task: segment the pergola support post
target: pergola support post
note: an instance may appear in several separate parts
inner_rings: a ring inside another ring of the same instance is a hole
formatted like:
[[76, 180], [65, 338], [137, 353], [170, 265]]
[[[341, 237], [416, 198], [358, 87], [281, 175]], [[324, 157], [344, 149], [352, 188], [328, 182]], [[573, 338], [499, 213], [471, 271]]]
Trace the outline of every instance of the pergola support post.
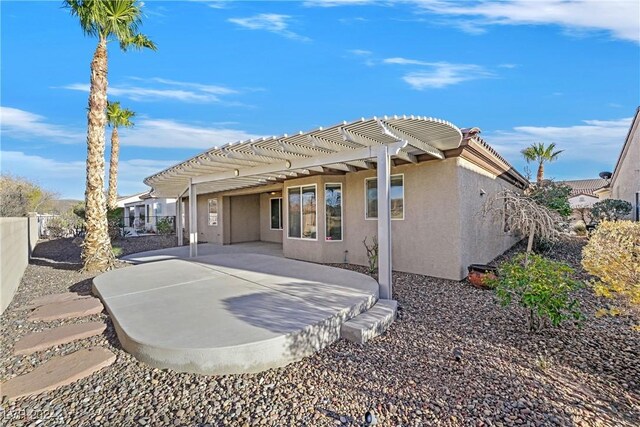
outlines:
[[379, 297], [382, 299], [392, 299], [392, 247], [391, 214], [390, 177], [391, 161], [390, 157], [397, 154], [403, 148], [407, 146], [408, 141], [399, 141], [392, 144], [384, 144], [376, 148], [377, 154], [377, 182], [378, 204], [378, 220], [377, 224], [378, 234], [378, 269]]
[[197, 255], [198, 234], [197, 225], [198, 216], [197, 215], [197, 200], [196, 183], [195, 185], [190, 178], [189, 191], [189, 214], [190, 218], [189, 223], [189, 229], [190, 257], [196, 257]]
[[176, 215], [175, 226], [177, 241], [178, 246], [183, 246], [184, 242], [183, 241], [183, 229], [182, 216], [183, 212], [182, 201], [182, 195], [179, 195], [176, 201]]

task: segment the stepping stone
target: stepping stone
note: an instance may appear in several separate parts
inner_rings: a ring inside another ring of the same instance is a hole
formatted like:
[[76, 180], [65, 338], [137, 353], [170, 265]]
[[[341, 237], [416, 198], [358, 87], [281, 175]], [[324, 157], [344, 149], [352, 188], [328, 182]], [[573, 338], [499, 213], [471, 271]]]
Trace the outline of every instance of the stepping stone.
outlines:
[[20, 339], [14, 346], [14, 355], [26, 355], [51, 347], [68, 343], [80, 339], [86, 338], [100, 334], [105, 331], [107, 325], [102, 322], [91, 322], [79, 324], [70, 324], [27, 335]]
[[56, 303], [52, 303], [36, 308], [28, 318], [31, 321], [47, 321], [80, 317], [101, 313], [103, 309], [103, 306], [99, 299], [91, 297], [92, 298], [78, 299]]
[[93, 298], [90, 296], [86, 296], [80, 295], [76, 293], [70, 292], [65, 293], [57, 294], [51, 294], [40, 297], [30, 301], [28, 305], [21, 307], [21, 309], [32, 309], [36, 308], [40, 306], [47, 305], [53, 303], [57, 303], [79, 299]]
[[103, 368], [112, 364], [116, 359], [116, 355], [103, 347], [94, 347], [89, 349], [85, 349], [63, 356], [56, 357], [38, 367], [26, 374], [12, 378], [0, 385], [1, 395], [11, 399], [33, 395], [52, 390], [61, 386], [70, 384], [80, 379], [87, 377]]

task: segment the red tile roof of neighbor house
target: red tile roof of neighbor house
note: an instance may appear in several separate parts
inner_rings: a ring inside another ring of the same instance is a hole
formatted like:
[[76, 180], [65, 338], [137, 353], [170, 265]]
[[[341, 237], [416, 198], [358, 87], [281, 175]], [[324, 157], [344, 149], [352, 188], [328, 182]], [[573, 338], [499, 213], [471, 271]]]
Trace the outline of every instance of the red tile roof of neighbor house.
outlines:
[[562, 181], [562, 183], [567, 185], [573, 189], [568, 197], [573, 197], [581, 194], [590, 196], [597, 197], [593, 192], [597, 190], [607, 185], [608, 185], [608, 181], [600, 178], [594, 179], [572, 180], [566, 181]]

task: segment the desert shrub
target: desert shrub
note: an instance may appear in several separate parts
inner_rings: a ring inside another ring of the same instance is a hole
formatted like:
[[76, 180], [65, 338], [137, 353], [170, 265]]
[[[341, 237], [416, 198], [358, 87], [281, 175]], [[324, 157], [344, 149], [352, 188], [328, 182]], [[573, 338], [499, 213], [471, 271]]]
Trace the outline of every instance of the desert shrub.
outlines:
[[586, 226], [584, 222], [577, 222], [572, 228], [573, 228], [573, 230], [577, 235], [582, 236], [586, 235], [587, 231]]
[[632, 205], [627, 201], [616, 199], [605, 199], [594, 204], [591, 209], [592, 217], [597, 220], [610, 221], [615, 221], [626, 218], [630, 213], [632, 209]]
[[66, 218], [62, 216], [56, 216], [47, 219], [46, 225], [46, 229], [48, 233], [48, 237], [55, 239], [66, 237], [72, 233], [72, 226]]
[[120, 231], [123, 221], [123, 208], [114, 208], [116, 209], [111, 209], [107, 211], [108, 230], [110, 237], [112, 241], [120, 236]]
[[614, 298], [623, 303], [627, 308], [640, 309], [640, 223], [629, 221], [603, 221], [593, 233], [588, 243], [584, 248], [582, 254], [582, 265], [587, 272], [598, 279], [589, 281], [598, 295], [608, 298]]
[[572, 190], [568, 185], [547, 180], [540, 184], [533, 186], [527, 191], [527, 195], [541, 205], [546, 207], [551, 210], [556, 212], [564, 218], [566, 218], [573, 213], [568, 200]]
[[368, 270], [370, 274], [374, 274], [376, 272], [378, 264], [378, 243], [377, 236], [373, 236], [370, 246], [367, 242], [367, 236], [363, 241], [367, 255], [368, 261]]
[[562, 322], [569, 319], [580, 320], [582, 316], [578, 301], [572, 297], [571, 293], [581, 287], [582, 283], [573, 279], [573, 269], [566, 264], [548, 259], [536, 254], [530, 254], [525, 264], [526, 254], [519, 254], [511, 260], [504, 263], [498, 268], [498, 277], [489, 281], [495, 289], [497, 298], [501, 305], [506, 306], [515, 302], [529, 311], [528, 321], [530, 330], [534, 331], [538, 330], [544, 325], [549, 323], [555, 327], [559, 326]]
[[156, 227], [157, 233], [160, 235], [165, 235], [172, 234], [173, 232], [173, 222], [172, 218], [168, 218], [166, 217], [158, 220]]

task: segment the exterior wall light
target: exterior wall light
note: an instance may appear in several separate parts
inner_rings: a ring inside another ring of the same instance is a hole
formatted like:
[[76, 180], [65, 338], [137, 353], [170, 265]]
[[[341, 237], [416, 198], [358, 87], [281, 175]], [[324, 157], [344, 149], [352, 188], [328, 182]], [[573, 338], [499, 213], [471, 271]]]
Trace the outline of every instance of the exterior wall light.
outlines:
[[286, 160], [285, 164], [287, 169], [291, 168], [291, 162], [288, 160]]
[[239, 176], [240, 171], [238, 169], [234, 169], [234, 174], [235, 176]]

